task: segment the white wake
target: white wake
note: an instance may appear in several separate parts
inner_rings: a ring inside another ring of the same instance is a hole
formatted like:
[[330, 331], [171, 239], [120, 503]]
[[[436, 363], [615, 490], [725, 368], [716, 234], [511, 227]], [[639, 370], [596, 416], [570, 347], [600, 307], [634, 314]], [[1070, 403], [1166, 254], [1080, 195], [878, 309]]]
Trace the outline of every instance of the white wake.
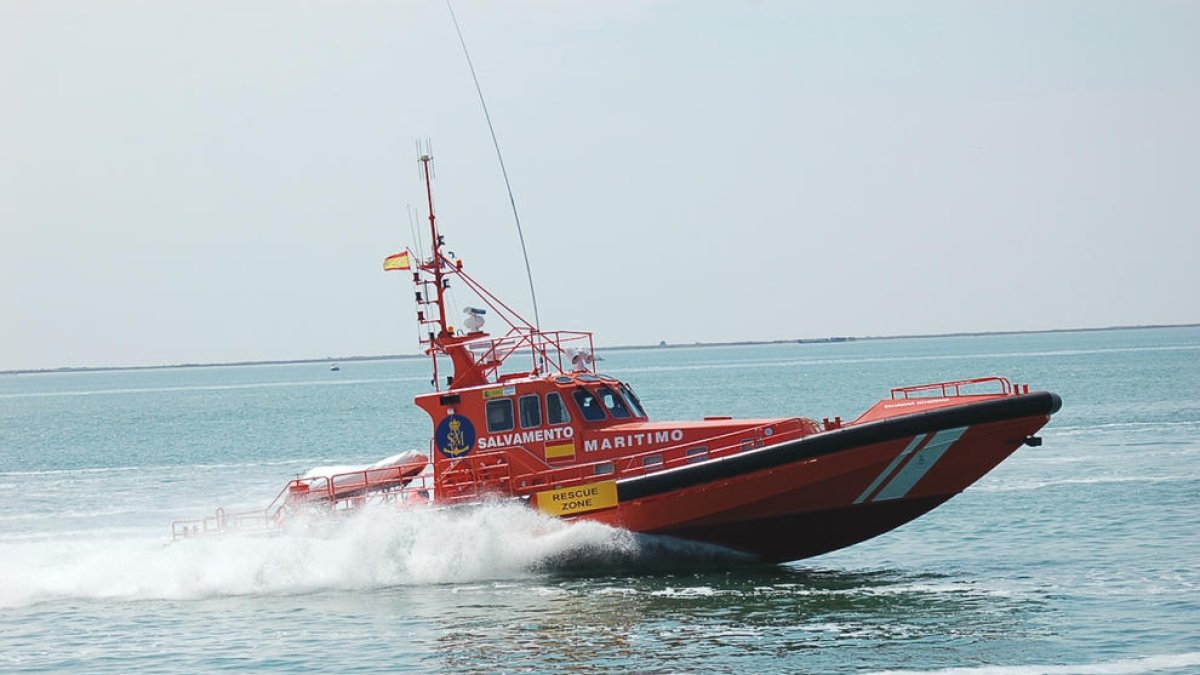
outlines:
[[632, 533], [591, 522], [569, 523], [544, 516], [524, 506], [509, 504], [450, 510], [366, 508], [350, 517], [309, 523], [273, 536], [236, 535], [184, 540], [167, 545], [161, 532], [154, 536], [114, 532], [108, 537], [7, 543], [0, 547], [0, 609], [61, 599], [186, 599], [230, 595], [302, 593], [326, 589], [358, 589], [411, 584], [453, 583], [533, 575], [552, 569], [562, 561], [627, 559], [638, 555], [642, 545]]

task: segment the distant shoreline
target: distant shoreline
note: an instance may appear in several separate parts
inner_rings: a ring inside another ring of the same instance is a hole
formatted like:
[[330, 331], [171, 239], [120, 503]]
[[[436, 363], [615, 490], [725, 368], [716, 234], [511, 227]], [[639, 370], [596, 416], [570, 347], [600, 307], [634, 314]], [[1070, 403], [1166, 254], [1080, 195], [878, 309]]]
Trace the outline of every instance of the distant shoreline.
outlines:
[[[770, 340], [648, 344], [599, 347], [596, 351], [619, 351], [626, 350], [771, 345], [786, 344], [834, 344], [863, 341], [1016, 335], [1114, 331], [1121, 330], [1143, 330], [1169, 328], [1189, 328], [1200, 327], [1200, 323], [1178, 324], [1123, 325], [1088, 328], [1067, 328], [1035, 330], [957, 332], [930, 334], [915, 334], [876, 336], [837, 336], [818, 338], [797, 338]], [[57, 368], [0, 370], [0, 375], [120, 371], [189, 368], [250, 366], [259, 365], [338, 364], [344, 363], [425, 358], [425, 354], [393, 354], [394, 355], [352, 356], [281, 360], [269, 360], [129, 366], [61, 367]]]

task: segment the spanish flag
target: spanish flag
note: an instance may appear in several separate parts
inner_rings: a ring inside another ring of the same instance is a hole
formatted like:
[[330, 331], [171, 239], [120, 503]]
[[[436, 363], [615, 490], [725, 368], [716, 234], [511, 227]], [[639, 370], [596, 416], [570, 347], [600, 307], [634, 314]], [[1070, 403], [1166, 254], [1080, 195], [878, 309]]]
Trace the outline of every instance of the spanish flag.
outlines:
[[400, 253], [389, 256], [384, 260], [383, 267], [383, 271], [398, 270], [406, 270], [410, 269], [410, 258], [408, 250]]

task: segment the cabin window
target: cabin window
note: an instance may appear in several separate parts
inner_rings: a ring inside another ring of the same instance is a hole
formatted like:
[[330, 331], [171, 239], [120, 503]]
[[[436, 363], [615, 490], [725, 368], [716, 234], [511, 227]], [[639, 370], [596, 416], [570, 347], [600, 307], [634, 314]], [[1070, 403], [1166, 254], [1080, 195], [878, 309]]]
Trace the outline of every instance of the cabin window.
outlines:
[[588, 421], [597, 421], [604, 420], [606, 416], [598, 399], [589, 391], [583, 388], [579, 388], [574, 393], [574, 398], [579, 408], [584, 419]]
[[512, 399], [501, 399], [491, 400], [486, 403], [486, 413], [487, 427], [489, 432], [496, 432], [511, 431], [514, 427], [514, 417]]
[[629, 411], [621, 397], [608, 387], [601, 387], [596, 391], [599, 397], [614, 418], [627, 418], [631, 416]]
[[629, 405], [629, 408], [636, 417], [646, 418], [647, 416], [638, 398], [628, 386], [621, 384], [620, 391]]
[[603, 462], [605, 463], [596, 464], [594, 468], [594, 475], [605, 475], [614, 473], [614, 465], [610, 462]]
[[523, 396], [518, 399], [519, 415], [522, 428], [535, 428], [541, 426], [541, 411], [540, 398], [535, 394], [531, 395]]
[[551, 425], [567, 424], [570, 420], [570, 414], [560, 395], [556, 391], [546, 395], [546, 403], [547, 421]]
[[708, 453], [708, 446], [696, 446], [698, 447], [689, 448], [686, 452], [686, 458], [689, 463], [706, 460]]
[[649, 456], [643, 457], [642, 462], [643, 467], [649, 468], [663, 465], [663, 459], [661, 455], [651, 455]]

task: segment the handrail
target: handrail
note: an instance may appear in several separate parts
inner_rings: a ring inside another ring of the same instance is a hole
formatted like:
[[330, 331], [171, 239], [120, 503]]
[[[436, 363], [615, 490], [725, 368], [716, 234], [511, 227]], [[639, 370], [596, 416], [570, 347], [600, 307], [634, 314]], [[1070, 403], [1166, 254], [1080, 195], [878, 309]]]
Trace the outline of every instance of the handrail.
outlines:
[[[920, 394], [930, 395], [927, 392], [937, 392], [931, 395], [946, 397], [954, 396], [987, 395], [994, 395], [998, 393], [1004, 395], [1011, 395], [1015, 389], [1007, 377], [991, 376], [985, 377], [901, 387], [891, 389], [891, 396], [893, 400], [899, 399], [920, 398]], [[963, 393], [963, 387], [987, 384], [995, 383], [1000, 385], [1000, 392], [971, 392]]]
[[266, 529], [281, 524], [289, 507], [308, 508], [323, 506], [331, 510], [352, 508], [365, 504], [368, 498], [380, 496], [382, 502], [395, 501], [388, 496], [400, 492], [410, 492], [414, 495], [430, 492], [431, 486], [427, 476], [414, 474], [428, 462], [415, 462], [391, 467], [371, 468], [330, 475], [294, 479], [285, 484], [273, 500], [264, 508], [229, 514], [219, 508], [214, 515], [198, 519], [178, 520], [172, 523], [172, 540], [218, 533], [233, 529], [237, 530]]
[[506, 453], [483, 453], [462, 458], [453, 463], [450, 468], [443, 470], [439, 483], [438, 499], [448, 501], [458, 501], [469, 498], [475, 498], [492, 491], [512, 493], [512, 480], [511, 467]]
[[216, 514], [197, 519], [172, 521], [172, 540], [220, 533], [228, 529], [261, 529], [269, 525], [269, 521], [266, 508], [228, 514], [219, 508]]
[[575, 342], [586, 342], [586, 351], [590, 354], [595, 352], [592, 333], [575, 331], [544, 331], [523, 327], [515, 327], [501, 337], [483, 337], [463, 342], [461, 346], [466, 348], [475, 355], [477, 363], [484, 366], [485, 376], [491, 379], [500, 366], [516, 353], [527, 350], [540, 359], [541, 363], [551, 365], [559, 372], [569, 372], [571, 368], [569, 349], [569, 344]]
[[[439, 484], [438, 500], [450, 502], [469, 500], [491, 492], [517, 496], [526, 496], [542, 490], [565, 487], [590, 481], [632, 477], [688, 464], [696, 461], [696, 457], [686, 454], [691, 448], [706, 447], [704, 459], [727, 456], [763, 446], [768, 436], [774, 443], [807, 434], [805, 427], [789, 431], [767, 434], [766, 429], [779, 426], [779, 421], [773, 421], [707, 438], [700, 442], [692, 441], [654, 449], [614, 459], [607, 459], [512, 476], [506, 451], [520, 450], [529, 451], [525, 446], [509, 446], [501, 450], [471, 455], [459, 459], [450, 468], [443, 470]], [[655, 455], [661, 457], [661, 462], [647, 465], [644, 460]], [[499, 468], [505, 470], [500, 476], [486, 476], [487, 472]], [[612, 471], [598, 472], [596, 468], [611, 465]]]
[[[707, 448], [705, 459], [727, 456], [763, 446], [768, 436], [773, 443], [808, 434], [804, 426], [790, 431], [766, 434], [766, 429], [779, 426], [778, 420], [751, 427], [743, 428], [699, 441], [679, 443], [613, 459], [607, 459], [521, 475], [511, 481], [510, 494], [525, 495], [546, 489], [566, 487], [592, 480], [626, 478], [685, 465], [696, 461], [696, 457], [687, 455], [687, 450], [703, 446]], [[646, 465], [644, 459], [660, 455], [661, 463]], [[613, 471], [600, 473], [596, 468], [611, 465]], [[483, 458], [495, 453], [486, 453], [478, 456]]]

